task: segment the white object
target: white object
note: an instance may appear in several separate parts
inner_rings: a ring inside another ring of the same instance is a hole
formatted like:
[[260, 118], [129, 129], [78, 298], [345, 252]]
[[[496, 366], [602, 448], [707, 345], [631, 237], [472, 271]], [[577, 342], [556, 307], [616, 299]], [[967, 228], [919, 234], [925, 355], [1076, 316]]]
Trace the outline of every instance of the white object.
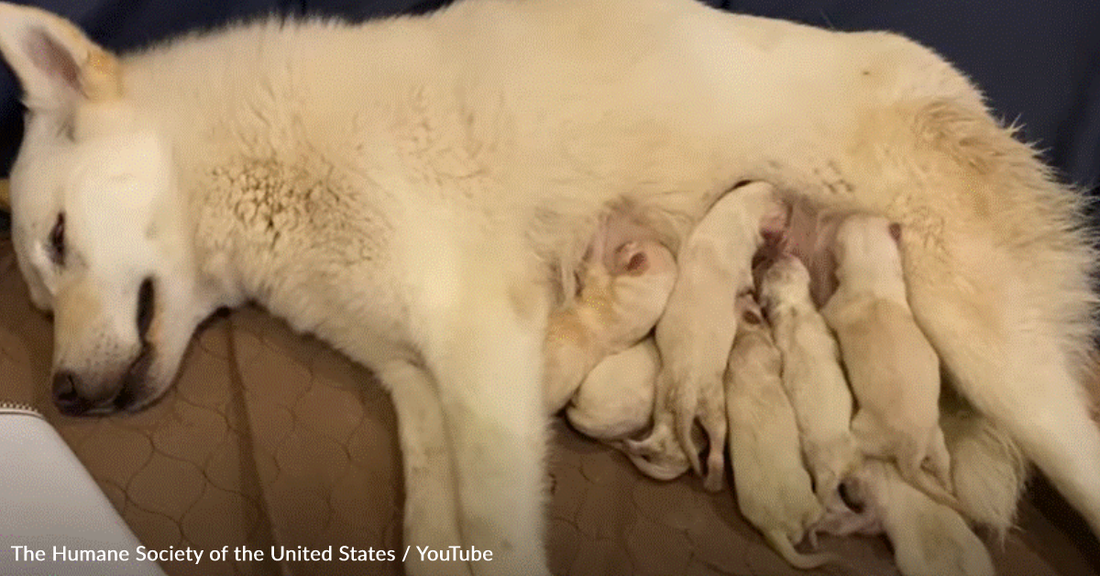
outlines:
[[[26, 406], [0, 402], [0, 495], [0, 559], [4, 574], [15, 576], [48, 574], [58, 576], [98, 574], [160, 576], [165, 574], [155, 562], [141, 559], [140, 543], [90, 475], [55, 429], [37, 412]], [[96, 560], [111, 555], [111, 560]]]

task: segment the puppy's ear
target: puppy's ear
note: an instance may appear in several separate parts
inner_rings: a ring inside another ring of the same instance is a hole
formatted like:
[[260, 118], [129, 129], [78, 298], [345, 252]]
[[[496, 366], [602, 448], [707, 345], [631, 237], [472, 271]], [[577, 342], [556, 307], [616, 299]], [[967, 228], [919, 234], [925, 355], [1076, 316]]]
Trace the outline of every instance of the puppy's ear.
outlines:
[[75, 25], [60, 17], [36, 8], [0, 3], [0, 52], [18, 77], [24, 92], [24, 103], [32, 112], [69, 111], [83, 101], [98, 101], [117, 97], [120, 91], [118, 63], [114, 56], [88, 39]]

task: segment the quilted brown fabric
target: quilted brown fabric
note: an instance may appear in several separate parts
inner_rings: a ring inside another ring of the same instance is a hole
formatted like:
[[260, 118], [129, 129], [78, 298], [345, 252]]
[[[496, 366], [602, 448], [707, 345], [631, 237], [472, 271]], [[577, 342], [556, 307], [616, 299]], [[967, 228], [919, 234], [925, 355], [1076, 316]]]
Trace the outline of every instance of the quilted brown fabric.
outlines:
[[[384, 391], [370, 374], [314, 339], [293, 334], [285, 325], [252, 308], [210, 321], [193, 341], [177, 384], [163, 401], [138, 415], [91, 419], [64, 418], [50, 405], [46, 383], [51, 355], [51, 326], [44, 316], [32, 310], [8, 243], [0, 240], [0, 399], [34, 404], [55, 425], [144, 544], [152, 548], [189, 547], [209, 550], [226, 546], [268, 551], [273, 546], [323, 548], [328, 546], [404, 550], [401, 536], [402, 480], [394, 413]], [[620, 454], [576, 434], [556, 420], [550, 458], [553, 494], [550, 510], [550, 555], [553, 573], [564, 576], [627, 575], [806, 575], [785, 565], [738, 514], [732, 493], [707, 494], [693, 476], [664, 484], [642, 477]], [[1067, 534], [1053, 521], [1025, 502], [1019, 531], [1012, 532], [1003, 547], [991, 544], [999, 574], [1029, 576], [1091, 574], [1088, 534]], [[399, 562], [278, 563], [268, 560], [162, 564], [171, 575], [277, 575], [400, 574]], [[896, 574], [887, 542], [879, 538], [825, 539], [823, 546], [841, 553], [846, 563], [808, 574]]]

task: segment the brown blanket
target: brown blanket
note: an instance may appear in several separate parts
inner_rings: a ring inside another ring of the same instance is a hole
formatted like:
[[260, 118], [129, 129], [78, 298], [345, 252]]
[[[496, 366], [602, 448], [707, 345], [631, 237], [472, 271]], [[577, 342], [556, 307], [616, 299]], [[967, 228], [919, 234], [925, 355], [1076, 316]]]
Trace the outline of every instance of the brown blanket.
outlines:
[[[63, 418], [50, 404], [47, 383], [51, 353], [51, 326], [45, 316], [32, 310], [8, 241], [0, 238], [0, 399], [34, 404], [55, 425], [138, 536], [149, 548], [245, 548], [265, 551], [265, 560], [162, 564], [169, 574], [214, 576], [222, 574], [401, 574], [398, 561], [278, 563], [268, 557], [272, 546], [323, 548], [331, 546], [337, 559], [342, 546], [403, 552], [401, 457], [395, 439], [395, 416], [385, 392], [371, 375], [312, 338], [295, 335], [283, 324], [252, 308], [210, 321], [195, 339], [184, 363], [179, 381], [163, 401], [139, 415], [92, 419]], [[785, 565], [739, 515], [731, 492], [714, 495], [703, 492], [698, 477], [663, 484], [640, 476], [624, 457], [571, 431], [558, 420], [550, 458], [553, 492], [549, 523], [551, 569], [558, 575], [777, 575], [802, 573]], [[1049, 490], [1035, 490], [1045, 504], [1037, 508], [1030, 499], [1022, 505], [1021, 529], [1010, 534], [1003, 547], [990, 542], [998, 574], [1027, 576], [1096, 574], [1095, 544]], [[888, 544], [881, 538], [824, 539], [822, 546], [840, 552], [848, 565], [828, 567], [812, 574], [896, 574]]]

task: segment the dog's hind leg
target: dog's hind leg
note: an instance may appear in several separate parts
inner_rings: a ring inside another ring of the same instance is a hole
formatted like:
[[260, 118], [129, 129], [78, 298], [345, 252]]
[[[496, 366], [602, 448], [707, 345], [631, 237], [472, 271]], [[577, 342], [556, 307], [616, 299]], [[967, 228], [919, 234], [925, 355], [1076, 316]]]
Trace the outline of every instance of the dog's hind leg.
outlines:
[[397, 413], [399, 439], [402, 452], [405, 486], [404, 545], [413, 547], [404, 565], [409, 576], [442, 575], [469, 576], [471, 572], [467, 564], [460, 562], [422, 562], [418, 550], [422, 547], [439, 550], [462, 543], [458, 520], [453, 457], [445, 431], [442, 407], [436, 383], [424, 369], [405, 361], [394, 361], [379, 369], [379, 377], [389, 389]]
[[[941, 277], [936, 281], [919, 274], [909, 274], [911, 303], [917, 319], [950, 372], [959, 392], [975, 407], [1014, 437], [1026, 455], [1045, 473], [1062, 494], [1083, 515], [1095, 534], [1100, 534], [1100, 430], [1089, 417], [1082, 388], [1072, 373], [1073, 354], [1062, 347], [1070, 345], [1053, 321], [1042, 319], [1035, 307], [1050, 305], [1034, 293], [1023, 292], [1023, 281], [1001, 277], [999, 282], [978, 282], [962, 277], [970, 268], [957, 262], [953, 269], [958, 276], [951, 281]], [[997, 286], [997, 293], [989, 294], [973, 291], [973, 286]], [[1057, 298], [1056, 294], [1046, 294], [1046, 299]]]
[[549, 575], [543, 538], [547, 480], [544, 468], [548, 424], [542, 398], [542, 352], [548, 308], [545, 296], [534, 282], [524, 286], [511, 284], [504, 271], [491, 269], [498, 261], [483, 257], [475, 270], [462, 274], [463, 284], [429, 321], [424, 357], [439, 386], [445, 422], [455, 460], [462, 545], [493, 554], [490, 562], [470, 562], [473, 574], [514, 575]]

